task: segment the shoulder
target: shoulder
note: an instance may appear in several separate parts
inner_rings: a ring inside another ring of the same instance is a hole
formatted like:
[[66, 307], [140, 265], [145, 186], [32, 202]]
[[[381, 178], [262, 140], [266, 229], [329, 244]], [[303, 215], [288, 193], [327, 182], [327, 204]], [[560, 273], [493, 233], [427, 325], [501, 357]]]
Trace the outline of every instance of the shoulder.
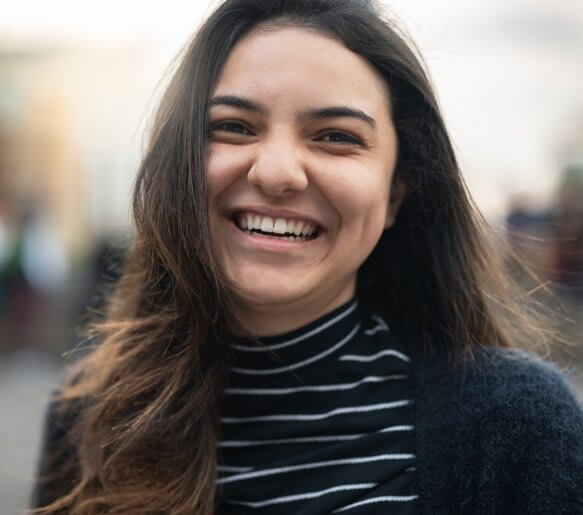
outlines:
[[46, 411], [42, 442], [38, 459], [37, 470], [30, 503], [33, 508], [49, 504], [71, 488], [77, 478], [77, 463], [75, 447], [72, 441], [72, 430], [81, 410], [78, 402], [72, 402], [65, 404], [57, 399], [59, 394], [55, 392], [53, 399], [49, 404]]
[[517, 350], [486, 348], [476, 350], [472, 356], [453, 364], [437, 357], [421, 357], [414, 367], [414, 375], [419, 418], [422, 423], [439, 425], [439, 421], [454, 421], [461, 428], [475, 429], [477, 425], [484, 436], [488, 429], [504, 428], [507, 437], [515, 430], [523, 439], [542, 435], [531, 430], [540, 427], [545, 428], [544, 434], [556, 430], [562, 434], [571, 429], [575, 432], [583, 430], [583, 410], [578, 402], [573, 388], [564, 375], [553, 364], [545, 362], [531, 354]]
[[[522, 439], [545, 437], [555, 430], [559, 434], [565, 434], [571, 431], [583, 440], [583, 410], [576, 397], [574, 389], [565, 376], [557, 367], [528, 353], [516, 350], [490, 348], [476, 350], [472, 356], [454, 365], [438, 359], [431, 361], [420, 359], [414, 374], [416, 378], [417, 400], [424, 410], [418, 415], [426, 424], [437, 423], [437, 418], [453, 420], [460, 426], [475, 429], [478, 425], [482, 435], [486, 435], [489, 428], [493, 431], [503, 428], [508, 438], [515, 432]], [[539, 434], [534, 430], [541, 428]]]
[[579, 513], [583, 504], [583, 411], [564, 375], [554, 366], [524, 352], [504, 349], [478, 349], [473, 356], [453, 365], [437, 357], [420, 357], [415, 371], [416, 399], [416, 417], [419, 457], [426, 495], [434, 496], [437, 489], [449, 493], [450, 499], [458, 495], [458, 504], [466, 503], [469, 512], [506, 510], [515, 505], [521, 513], [529, 506], [530, 513], [561, 512], [570, 508], [570, 513]]
[[452, 364], [438, 357], [422, 356], [416, 365], [415, 377], [418, 388], [425, 394], [430, 395], [435, 392], [445, 401], [444, 392], [452, 395], [454, 400], [476, 403], [480, 409], [502, 407], [516, 409], [515, 415], [523, 414], [527, 415], [530, 409], [536, 409], [537, 417], [554, 406], [564, 404], [573, 408], [573, 412], [581, 414], [581, 409], [576, 400], [574, 389], [565, 376], [556, 366], [524, 351], [494, 348], [479, 348], [471, 356]]

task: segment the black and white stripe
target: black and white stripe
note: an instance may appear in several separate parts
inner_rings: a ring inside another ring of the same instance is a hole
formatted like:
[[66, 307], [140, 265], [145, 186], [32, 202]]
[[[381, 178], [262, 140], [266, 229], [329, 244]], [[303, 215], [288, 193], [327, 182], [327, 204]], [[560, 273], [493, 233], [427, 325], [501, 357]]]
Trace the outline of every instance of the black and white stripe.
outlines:
[[300, 513], [313, 514], [344, 512], [357, 514], [386, 512], [414, 513], [417, 506], [413, 483], [415, 469], [413, 403], [409, 381], [411, 357], [390, 331], [388, 323], [380, 317], [363, 313], [354, 300], [304, 328], [281, 336], [262, 339], [260, 344], [240, 341], [233, 345], [235, 361], [221, 416], [222, 438], [218, 444], [219, 464], [217, 484], [223, 500], [217, 513]]

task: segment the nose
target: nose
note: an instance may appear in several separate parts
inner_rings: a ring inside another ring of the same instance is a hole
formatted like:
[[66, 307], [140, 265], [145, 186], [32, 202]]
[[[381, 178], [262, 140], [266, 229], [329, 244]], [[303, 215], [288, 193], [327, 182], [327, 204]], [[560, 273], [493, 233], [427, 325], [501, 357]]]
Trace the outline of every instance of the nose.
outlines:
[[285, 197], [306, 189], [308, 185], [308, 178], [299, 147], [299, 143], [295, 142], [291, 136], [281, 135], [277, 137], [273, 136], [259, 145], [254, 161], [247, 174], [248, 181], [260, 189], [267, 195], [273, 197]]

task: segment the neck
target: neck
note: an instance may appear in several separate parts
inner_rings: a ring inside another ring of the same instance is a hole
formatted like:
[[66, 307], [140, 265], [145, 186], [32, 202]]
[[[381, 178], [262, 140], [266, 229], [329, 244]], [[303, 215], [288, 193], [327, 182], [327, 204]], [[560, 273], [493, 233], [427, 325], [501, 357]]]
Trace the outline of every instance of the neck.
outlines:
[[237, 306], [237, 315], [245, 330], [251, 335], [257, 337], [271, 336], [291, 331], [302, 327], [323, 316], [351, 300], [355, 294], [355, 282], [351, 281], [348, 285], [342, 287], [325, 297], [311, 298], [303, 297], [291, 302], [262, 304], [245, 301], [240, 301]]

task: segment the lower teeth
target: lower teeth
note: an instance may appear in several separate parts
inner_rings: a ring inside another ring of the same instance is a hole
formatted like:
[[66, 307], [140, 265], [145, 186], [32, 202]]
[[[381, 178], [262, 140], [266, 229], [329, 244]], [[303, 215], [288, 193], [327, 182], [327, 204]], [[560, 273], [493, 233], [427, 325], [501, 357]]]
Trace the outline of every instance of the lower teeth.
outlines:
[[246, 229], [245, 230], [246, 233], [251, 234], [280, 239], [283, 239], [289, 241], [305, 241], [312, 238], [308, 236], [295, 236], [287, 235], [289, 236], [282, 235], [270, 234], [262, 233], [257, 231], [253, 231]]

